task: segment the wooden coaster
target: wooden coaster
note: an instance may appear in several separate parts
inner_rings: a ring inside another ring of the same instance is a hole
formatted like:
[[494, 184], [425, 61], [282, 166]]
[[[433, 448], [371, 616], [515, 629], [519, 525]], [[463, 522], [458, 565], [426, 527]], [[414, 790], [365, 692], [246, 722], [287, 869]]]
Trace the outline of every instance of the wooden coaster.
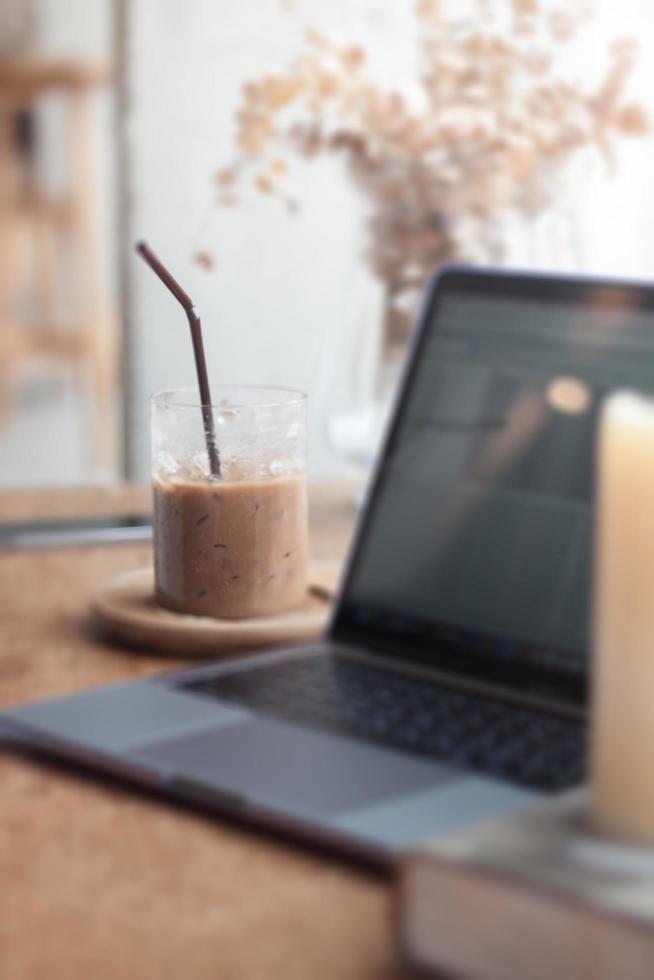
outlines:
[[310, 563], [309, 576], [310, 583], [304, 602], [298, 607], [277, 615], [238, 620], [221, 620], [198, 616], [180, 614], [161, 607], [154, 600], [153, 568], [145, 568], [120, 574], [106, 583], [91, 601], [91, 610], [95, 621], [105, 633], [132, 646], [144, 647], [163, 654], [194, 657], [209, 657], [241, 650], [311, 641], [321, 637], [327, 621], [330, 603], [338, 578], [340, 562], [315, 562]]

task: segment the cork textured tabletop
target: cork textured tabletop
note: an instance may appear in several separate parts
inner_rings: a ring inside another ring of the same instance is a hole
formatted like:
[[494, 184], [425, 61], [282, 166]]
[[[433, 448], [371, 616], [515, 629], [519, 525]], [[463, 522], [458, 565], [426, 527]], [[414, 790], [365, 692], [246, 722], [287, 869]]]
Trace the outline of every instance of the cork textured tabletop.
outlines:
[[[121, 784], [12, 751], [0, 742], [0, 977], [4, 980], [65, 980], [115, 978], [208, 980], [376, 978], [394, 980], [404, 975], [395, 963], [390, 926], [390, 882], [372, 873], [281, 839], [147, 796]], [[88, 621], [88, 599], [107, 577], [148, 564], [151, 547], [143, 543], [0, 553], [0, 706], [5, 706], [171, 669], [176, 661], [128, 651], [95, 634]], [[0, 492], [0, 521], [106, 514], [149, 508], [149, 490], [141, 486], [100, 489]], [[344, 554], [355, 519], [352, 485], [315, 485], [311, 491], [312, 552], [315, 558], [340, 558]]]

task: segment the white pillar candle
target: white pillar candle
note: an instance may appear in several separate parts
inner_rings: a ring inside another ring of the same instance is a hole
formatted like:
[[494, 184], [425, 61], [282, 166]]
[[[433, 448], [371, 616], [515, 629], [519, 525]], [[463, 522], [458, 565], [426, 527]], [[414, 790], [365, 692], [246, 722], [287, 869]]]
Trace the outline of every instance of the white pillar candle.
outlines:
[[654, 402], [626, 392], [612, 395], [604, 406], [599, 439], [596, 567], [595, 571], [594, 660], [591, 737], [591, 816], [596, 829], [621, 839], [654, 845]]

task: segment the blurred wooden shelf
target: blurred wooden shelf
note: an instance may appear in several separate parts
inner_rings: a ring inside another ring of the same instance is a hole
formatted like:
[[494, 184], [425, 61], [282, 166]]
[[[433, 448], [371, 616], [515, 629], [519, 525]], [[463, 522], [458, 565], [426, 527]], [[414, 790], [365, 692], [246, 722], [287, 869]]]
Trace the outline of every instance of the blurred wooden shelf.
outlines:
[[3, 107], [19, 108], [27, 106], [45, 93], [58, 90], [66, 92], [74, 91], [78, 92], [106, 84], [111, 79], [111, 67], [109, 61], [83, 61], [67, 58], [56, 58], [25, 54], [0, 58], [0, 101]]
[[[111, 79], [110, 63], [23, 55], [0, 58], [0, 253], [3, 259], [0, 269], [0, 420], [12, 410], [12, 379], [20, 363], [35, 359], [69, 360], [80, 380], [89, 419], [88, 454], [93, 463], [106, 471], [116, 469], [117, 449], [116, 391], [118, 347], [117, 326], [104, 294], [96, 213], [96, 181], [93, 160], [92, 96]], [[34, 174], [30, 150], [19, 137], [20, 114], [35, 108], [51, 93], [64, 98], [66, 127], [60, 134], [66, 150], [67, 182], [59, 194], [42, 190]]]

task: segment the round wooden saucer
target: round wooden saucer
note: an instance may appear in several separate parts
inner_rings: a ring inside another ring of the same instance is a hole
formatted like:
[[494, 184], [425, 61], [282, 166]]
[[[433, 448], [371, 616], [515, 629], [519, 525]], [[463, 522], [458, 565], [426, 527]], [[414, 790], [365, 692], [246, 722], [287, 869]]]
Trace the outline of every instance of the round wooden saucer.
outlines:
[[338, 562], [315, 562], [310, 563], [309, 585], [305, 600], [300, 606], [280, 614], [249, 619], [219, 620], [206, 617], [180, 614], [161, 607], [154, 600], [153, 568], [143, 568], [118, 575], [105, 584], [91, 601], [91, 610], [95, 621], [105, 633], [132, 646], [144, 647], [159, 653], [193, 657], [209, 657], [241, 650], [311, 641], [321, 636], [327, 621], [330, 601], [336, 586], [339, 570]]

